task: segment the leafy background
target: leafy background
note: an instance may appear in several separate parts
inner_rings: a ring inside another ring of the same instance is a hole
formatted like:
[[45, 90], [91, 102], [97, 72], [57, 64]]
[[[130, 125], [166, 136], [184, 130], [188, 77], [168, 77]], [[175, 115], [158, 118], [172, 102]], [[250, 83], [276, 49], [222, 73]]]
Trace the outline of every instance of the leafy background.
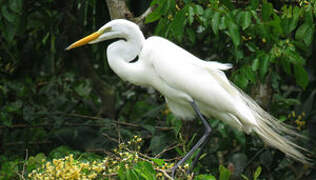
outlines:
[[[27, 178], [32, 171], [47, 162], [73, 154], [76, 159], [87, 156], [86, 161], [99, 160], [108, 157], [113, 157], [113, 150], [137, 135], [143, 138], [140, 149], [134, 151], [169, 162], [175, 162], [190, 149], [203, 132], [200, 122], [183, 122], [172, 115], [164, 103], [164, 99], [156, 92], [124, 83], [110, 70], [106, 60], [105, 50], [109, 42], [84, 47], [65, 53], [64, 48], [72, 42], [87, 34], [91, 33], [110, 20], [106, 2], [93, 0], [89, 1], [78, 0], [62, 1], [44, 0], [40, 1], [28, 0], [0, 0], [0, 76], [0, 179]], [[214, 0], [140, 0], [127, 2], [134, 15], [140, 15], [149, 5], [156, 8], [145, 18], [145, 36], [158, 35], [169, 39], [202, 59], [233, 63], [234, 67], [227, 75], [235, 84], [249, 94], [262, 106], [281, 121], [295, 126], [300, 133], [309, 136], [310, 140], [300, 143], [311, 151], [315, 151], [315, 99], [315, 25], [316, 1], [268, 1], [250, 0], [246, 1]], [[228, 175], [233, 179], [316, 179], [315, 167], [303, 165], [288, 159], [280, 152], [265, 146], [255, 135], [249, 136], [234, 130], [215, 119], [209, 119], [213, 130], [210, 141], [194, 171], [196, 179], [229, 179]], [[163, 178], [147, 164], [141, 161], [134, 166], [131, 162], [132, 171], [123, 168], [115, 175], [96, 178], [124, 178], [129, 177], [149, 179], [154, 174], [153, 178]], [[137, 173], [142, 168], [148, 169], [148, 173], [144, 175]], [[179, 179], [190, 178], [179, 172]], [[161, 165], [161, 161], [155, 160], [156, 164]], [[311, 158], [313, 153], [307, 153]]]

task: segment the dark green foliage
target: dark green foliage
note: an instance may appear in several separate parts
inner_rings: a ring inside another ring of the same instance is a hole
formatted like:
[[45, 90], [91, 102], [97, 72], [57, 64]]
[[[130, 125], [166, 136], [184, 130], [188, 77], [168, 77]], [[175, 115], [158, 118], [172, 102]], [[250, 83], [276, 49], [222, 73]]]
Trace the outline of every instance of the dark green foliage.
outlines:
[[[161, 168], [170, 159], [184, 155], [194, 144], [203, 132], [200, 121], [183, 122], [172, 115], [164, 103], [164, 99], [158, 94], [122, 81], [108, 68], [105, 49], [109, 42], [102, 43], [65, 52], [64, 48], [77, 39], [96, 30], [110, 19], [105, 1], [60, 1], [44, 0], [40, 1], [12, 0], [8, 1], [0, 0], [0, 165], [0, 179], [9, 179], [25, 177], [33, 170], [41, 166], [43, 158], [49, 160], [62, 158], [70, 154], [89, 162], [102, 159], [122, 142], [136, 135], [140, 135], [144, 140], [140, 152], [154, 158], [150, 160]], [[226, 73], [229, 79], [255, 99], [269, 112], [282, 121], [296, 127], [301, 134], [308, 135], [315, 139], [315, 111], [315, 25], [316, 1], [267, 1], [251, 0], [247, 1], [213, 0], [153, 0], [150, 5], [157, 8], [144, 20], [147, 25], [153, 27], [149, 33], [167, 38], [204, 60], [213, 60], [233, 64], [234, 68]], [[194, 171], [195, 175], [194, 179], [268, 179], [306, 179], [315, 175], [312, 169], [288, 159], [279, 151], [265, 147], [263, 142], [255, 136], [248, 136], [229, 127], [214, 119], [209, 119], [212, 129], [211, 138]], [[121, 167], [116, 177], [123, 179], [156, 179], [158, 174], [153, 165], [144, 160], [136, 163], [130, 168]], [[305, 146], [315, 152], [315, 144], [310, 142]], [[185, 178], [184, 173], [180, 171], [179, 178]]]

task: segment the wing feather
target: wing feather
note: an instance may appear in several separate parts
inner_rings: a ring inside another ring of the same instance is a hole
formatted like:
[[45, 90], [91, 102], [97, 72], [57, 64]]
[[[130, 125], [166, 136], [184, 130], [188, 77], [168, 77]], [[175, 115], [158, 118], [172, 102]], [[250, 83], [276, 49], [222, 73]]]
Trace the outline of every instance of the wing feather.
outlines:
[[[229, 112], [233, 110], [234, 104], [234, 88], [231, 86], [229, 81], [221, 70], [226, 70], [231, 68], [231, 64], [224, 64], [217, 62], [211, 62], [203, 61], [186, 51], [180, 47], [165, 39], [157, 37], [152, 37], [147, 39], [146, 45], [151, 51], [147, 53], [150, 58], [150, 63], [157, 75], [162, 79], [161, 83], [165, 83], [170, 87], [176, 90], [180, 93], [185, 93], [193, 99], [197, 101], [200, 101], [209, 106], [216, 109]], [[160, 92], [164, 95], [168, 97], [168, 93]], [[159, 86], [154, 88], [159, 90]]]

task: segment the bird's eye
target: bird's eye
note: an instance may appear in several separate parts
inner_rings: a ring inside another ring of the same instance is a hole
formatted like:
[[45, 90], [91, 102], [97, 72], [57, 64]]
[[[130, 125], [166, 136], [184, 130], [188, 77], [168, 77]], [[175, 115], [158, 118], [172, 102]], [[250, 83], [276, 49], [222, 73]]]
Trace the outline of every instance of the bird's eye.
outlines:
[[102, 34], [108, 32], [109, 32], [113, 29], [112, 28], [110, 25], [109, 27], [107, 27], [103, 29], [100, 31]]

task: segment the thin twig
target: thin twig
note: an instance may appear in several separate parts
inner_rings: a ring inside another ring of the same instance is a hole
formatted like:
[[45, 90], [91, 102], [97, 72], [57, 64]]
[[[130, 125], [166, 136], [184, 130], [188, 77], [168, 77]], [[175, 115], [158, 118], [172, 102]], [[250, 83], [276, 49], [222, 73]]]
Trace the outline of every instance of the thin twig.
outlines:
[[119, 174], [117, 173], [113, 173], [109, 174], [104, 174], [103, 176], [109, 177], [113, 176], [117, 176]]
[[19, 179], [25, 180], [24, 176], [26, 167], [26, 163], [28, 158], [28, 149], [26, 149], [26, 153], [24, 163], [23, 164], [23, 168], [21, 173], [17, 172], [15, 173], [21, 178]]
[[[28, 157], [28, 150], [26, 147], [26, 149], [25, 152], [26, 150], [25, 155], [25, 160], [23, 165], [22, 174], [22, 178], [24, 176], [26, 165], [26, 164]], [[25, 178], [23, 178], [23, 179], [24, 179]]]
[[171, 150], [181, 145], [182, 144], [177, 144], [170, 146], [164, 149], [162, 150], [164, 151], [162, 151], [155, 156], [155, 158], [159, 158], [160, 156], [166, 152]]
[[[27, 142], [28, 145], [29, 144], [35, 145], [40, 144], [51, 144], [52, 142], [53, 141], [48, 141], [48, 140], [46, 141], [35, 141]], [[3, 146], [7, 146], [18, 145], [22, 145], [26, 144], [26, 142], [22, 141], [20, 141], [16, 142], [4, 143]]]
[[152, 12], [154, 8], [153, 7], [149, 7], [143, 14], [136, 18], [135, 19], [135, 23], [137, 23], [137, 24], [141, 22], [142, 20], [143, 22], [143, 18], [144, 19]]
[[[104, 118], [97, 117], [85, 115], [77, 114], [72, 113], [74, 114], [66, 114], [66, 116], [74, 117], [85, 118], [95, 120], [104, 120]], [[119, 123], [117, 124], [128, 126], [140, 128], [144, 128], [142, 126], [137, 124], [125, 122], [123, 122], [115, 120], [108, 120], [114, 123]], [[155, 126], [155, 129], [163, 130], [164, 131], [173, 130], [173, 128], [169, 127]]]
[[120, 144], [120, 141], [116, 140], [116, 139], [111, 137], [106, 133], [102, 133], [102, 135], [103, 135], [109, 139], [110, 140], [116, 143]]
[[155, 168], [155, 170], [162, 172], [167, 179], [173, 180], [174, 179], [170, 176], [169, 175], [166, 171], [158, 168]]
[[[10, 126], [0, 126], [0, 129], [9, 128], [31, 128], [46, 127], [50, 127], [55, 125], [53, 124], [48, 124], [44, 123], [46, 124], [31, 125], [25, 124], [15, 124], [9, 127]], [[103, 127], [105, 125], [103, 124], [96, 124], [78, 123], [66, 123], [62, 125], [69, 127], [80, 126]], [[69, 117], [74, 117], [90, 119], [95, 120], [104, 120], [104, 118], [97, 117], [84, 115], [76, 114], [62, 114]], [[122, 125], [127, 126], [138, 128], [144, 128], [140, 125], [132, 123], [124, 122], [113, 120], [107, 120], [114, 124], [118, 124]], [[155, 126], [155, 128], [159, 130], [166, 131], [173, 130], [173, 128], [171, 127]]]

